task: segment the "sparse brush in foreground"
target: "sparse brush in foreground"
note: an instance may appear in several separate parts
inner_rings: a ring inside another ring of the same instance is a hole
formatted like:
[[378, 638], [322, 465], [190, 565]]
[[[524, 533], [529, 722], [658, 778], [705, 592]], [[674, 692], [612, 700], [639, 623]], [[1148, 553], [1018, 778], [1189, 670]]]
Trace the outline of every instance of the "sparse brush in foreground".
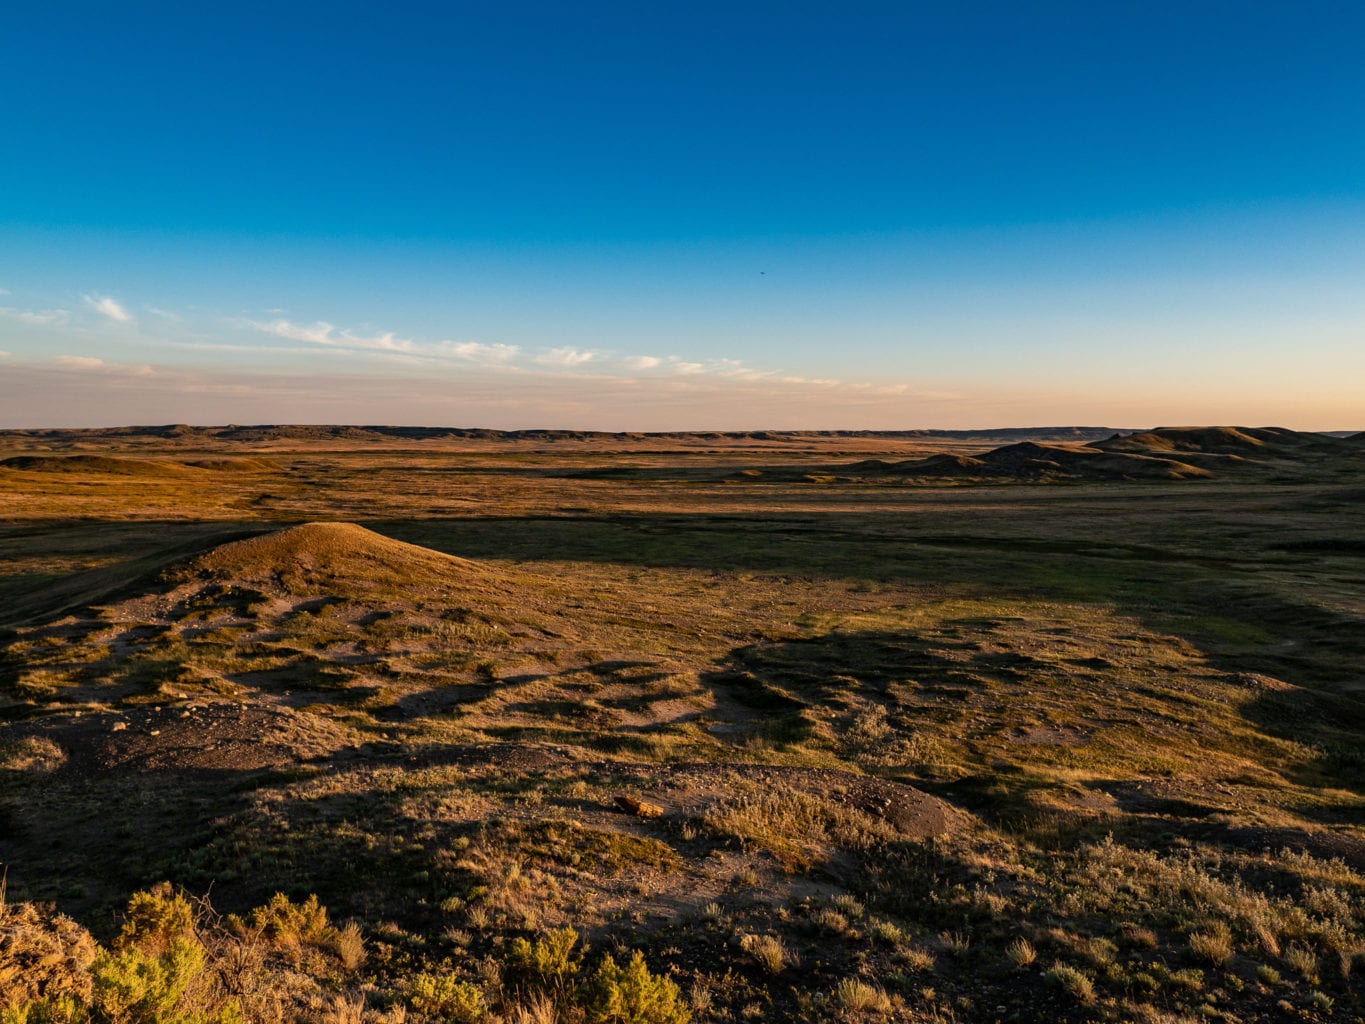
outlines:
[[[29, 904], [0, 907], [0, 1024], [259, 1024], [280, 1019], [281, 1000], [300, 979], [251, 944], [265, 929], [240, 935], [241, 922], [225, 928], [205, 901], [194, 902], [165, 883], [132, 896], [119, 934], [108, 949], [96, 945], [85, 930], [59, 915], [46, 915]], [[353, 930], [327, 933], [330, 939], [342, 938], [341, 967], [359, 958], [360, 934]], [[280, 916], [283, 908], [279, 898], [252, 916], [261, 920]], [[324, 914], [313, 899], [303, 905], [314, 924]], [[325, 933], [309, 932], [315, 940]]]
[[746, 934], [740, 940], [741, 949], [749, 955], [770, 974], [775, 975], [780, 973], [785, 967], [799, 965], [799, 958], [778, 937], [770, 935]]
[[542, 1012], [546, 1002], [564, 1015], [579, 1015], [589, 1024], [685, 1024], [692, 1014], [677, 985], [669, 978], [649, 972], [643, 954], [635, 950], [623, 968], [611, 955], [605, 955], [590, 974], [576, 982], [584, 974], [582, 956], [574, 953], [579, 934], [568, 928], [554, 931], [535, 941], [519, 938], [513, 942], [503, 962], [504, 983], [524, 1013]]
[[835, 987], [832, 994], [834, 1002], [842, 1010], [850, 1013], [883, 1015], [891, 1011], [891, 1000], [882, 989], [858, 979], [848, 978], [840, 981]]
[[439, 976], [423, 972], [412, 979], [408, 996], [410, 1006], [419, 1013], [435, 1021], [442, 1021], [451, 1024], [476, 1024], [487, 1014], [487, 1006], [481, 987], [470, 982], [459, 980], [450, 975]]
[[1027, 940], [1020, 938], [1012, 942], [1006, 949], [1006, 955], [1016, 967], [1022, 968], [1032, 965], [1036, 959], [1036, 950]]
[[589, 1024], [685, 1024], [691, 1017], [690, 1009], [680, 997], [679, 988], [668, 978], [651, 974], [646, 967], [643, 954], [636, 950], [625, 967], [619, 967], [610, 955], [605, 956], [584, 987], [581, 998]]
[[1087, 1004], [1095, 1001], [1095, 993], [1093, 981], [1089, 976], [1074, 967], [1058, 962], [1047, 973], [1047, 977], [1066, 991], [1079, 1003]]

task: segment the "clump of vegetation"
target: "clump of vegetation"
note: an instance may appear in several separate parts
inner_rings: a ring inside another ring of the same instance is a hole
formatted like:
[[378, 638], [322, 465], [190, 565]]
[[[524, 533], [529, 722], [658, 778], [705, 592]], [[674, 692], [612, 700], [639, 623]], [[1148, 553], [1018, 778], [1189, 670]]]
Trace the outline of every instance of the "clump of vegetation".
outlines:
[[1076, 1002], [1084, 1004], [1092, 1003], [1095, 999], [1094, 981], [1091, 977], [1073, 966], [1058, 962], [1048, 971], [1046, 976], [1069, 994]]
[[770, 975], [778, 975], [787, 967], [796, 966], [800, 960], [779, 937], [767, 934], [745, 934], [740, 941], [740, 948], [751, 957]]
[[0, 1007], [14, 1008], [39, 1001], [67, 999], [88, 1000], [91, 986], [90, 970], [96, 956], [96, 945], [89, 932], [69, 918], [50, 909], [27, 903], [8, 904], [0, 896]]
[[583, 957], [574, 951], [580, 937], [576, 931], [567, 928], [553, 931], [533, 941], [522, 938], [515, 939], [503, 962], [504, 983], [514, 1000], [526, 1008], [545, 1000], [564, 1013], [578, 1013], [589, 1024], [685, 1024], [692, 1014], [677, 985], [668, 977], [651, 974], [640, 951], [633, 952], [623, 968], [611, 955], [604, 955], [592, 972], [583, 971]]
[[1234, 954], [1234, 950], [1232, 933], [1225, 923], [1219, 921], [1207, 930], [1190, 934], [1189, 947], [1194, 956], [1217, 968], [1229, 963]]
[[837, 983], [831, 993], [834, 1005], [840, 1010], [846, 1013], [882, 1016], [890, 1012], [892, 1005], [891, 1000], [883, 989], [856, 978], [846, 978]]
[[431, 1020], [451, 1024], [475, 1024], [485, 1018], [488, 1008], [481, 986], [448, 974], [440, 975], [422, 972], [411, 979], [407, 1003], [418, 1013]]
[[643, 953], [635, 950], [624, 967], [620, 967], [610, 955], [605, 956], [583, 987], [579, 997], [589, 1024], [684, 1024], [692, 1018], [690, 1008], [681, 998], [677, 985], [669, 978], [652, 974], [647, 969]]
[[[251, 1024], [278, 1021], [285, 1005], [296, 999], [319, 998], [323, 990], [318, 978], [301, 975], [283, 960], [273, 960], [258, 943], [266, 928], [244, 935], [239, 921], [226, 926], [206, 901], [194, 901], [164, 883], [130, 898], [119, 934], [108, 947], [97, 945], [88, 933], [65, 918], [45, 912], [31, 904], [0, 905], [0, 993], [0, 1024]], [[284, 909], [278, 900], [252, 913], [253, 920], [279, 920]], [[315, 899], [305, 906], [315, 924], [320, 910]]]
[[1024, 968], [1032, 965], [1036, 961], [1037, 953], [1033, 945], [1025, 939], [1019, 938], [1010, 943], [1006, 948], [1006, 954], [1011, 963], [1018, 968]]
[[228, 918], [228, 926], [239, 935], [256, 934], [276, 949], [295, 956], [305, 947], [333, 952], [346, 970], [354, 970], [365, 959], [364, 945], [359, 927], [354, 921], [337, 928], [330, 923], [326, 909], [321, 906], [316, 895], [312, 894], [301, 903], [295, 903], [282, 893], [276, 893], [268, 903], [254, 909], [245, 921], [235, 916]]
[[805, 873], [839, 849], [865, 851], [882, 842], [894, 839], [896, 833], [887, 823], [854, 807], [814, 796], [795, 788], [778, 786], [753, 794], [744, 794], [719, 802], [704, 813], [702, 823], [714, 836], [736, 840], [745, 847], [767, 851], [787, 873]]

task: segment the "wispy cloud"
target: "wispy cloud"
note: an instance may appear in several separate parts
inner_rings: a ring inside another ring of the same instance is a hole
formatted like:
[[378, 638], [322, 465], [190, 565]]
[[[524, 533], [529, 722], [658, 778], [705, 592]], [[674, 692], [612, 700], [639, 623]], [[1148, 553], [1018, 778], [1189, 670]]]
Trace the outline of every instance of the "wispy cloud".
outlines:
[[25, 310], [10, 307], [0, 307], [0, 317], [33, 326], [48, 326], [64, 324], [69, 320], [70, 315], [68, 311], [59, 309], [35, 311]]
[[153, 378], [161, 376], [152, 366], [145, 364], [132, 364], [106, 361], [97, 357], [72, 355], [61, 355], [54, 358], [53, 362], [62, 369], [82, 374], [95, 373], [115, 378]]
[[242, 320], [240, 324], [283, 339], [335, 349], [386, 353], [410, 358], [451, 359], [488, 365], [506, 365], [520, 356], [522, 350], [516, 345], [449, 340], [433, 343], [420, 343], [412, 339], [399, 337], [392, 331], [369, 335], [338, 327], [326, 321], [304, 324], [282, 319], [266, 322]]
[[178, 323], [184, 320], [179, 314], [155, 306], [147, 305], [143, 307], [147, 312], [167, 321]]
[[69, 369], [82, 370], [93, 370], [105, 368], [106, 364], [102, 359], [94, 357], [67, 355], [60, 355], [54, 360], [57, 364]]
[[451, 342], [442, 343], [433, 348], [433, 352], [451, 355], [460, 359], [484, 363], [503, 364], [511, 361], [519, 355], [521, 350], [517, 345], [495, 344], [488, 344], [476, 342]]
[[397, 337], [393, 331], [369, 336], [357, 334], [348, 330], [339, 330], [333, 325], [322, 320], [311, 324], [298, 324], [283, 318], [268, 322], [246, 321], [253, 328], [284, 339], [337, 348], [405, 353], [413, 352], [415, 344], [412, 340]]
[[116, 322], [132, 322], [134, 318], [118, 301], [108, 295], [87, 294], [83, 297], [87, 306], [96, 312]]
[[840, 386], [844, 383], [836, 379], [826, 378], [812, 378], [788, 375], [778, 378], [782, 383], [797, 385], [807, 385], [823, 387], [835, 387]]
[[[794, 374], [778, 369], [758, 369], [730, 356], [691, 360], [680, 355], [608, 357], [599, 351], [564, 345], [527, 353], [518, 345], [454, 340], [423, 342], [390, 331], [371, 333], [341, 328], [328, 321], [302, 322], [278, 318], [270, 320], [236, 319], [231, 323], [302, 345], [301, 352], [312, 346], [333, 350], [373, 353], [391, 357], [396, 368], [424, 361], [458, 362], [523, 374], [542, 368], [541, 372], [572, 371], [571, 376], [601, 378], [623, 386], [651, 379], [673, 379], [678, 387], [707, 387], [724, 381], [733, 386], [765, 387], [765, 394], [832, 391], [870, 395], [937, 398], [936, 393], [915, 391], [906, 383], [884, 385]], [[653, 370], [660, 373], [641, 376], [627, 375]]]
[[561, 367], [574, 367], [583, 365], [591, 361], [596, 357], [596, 353], [588, 350], [581, 350], [571, 347], [559, 347], [545, 351], [533, 358], [535, 362], [542, 365]]

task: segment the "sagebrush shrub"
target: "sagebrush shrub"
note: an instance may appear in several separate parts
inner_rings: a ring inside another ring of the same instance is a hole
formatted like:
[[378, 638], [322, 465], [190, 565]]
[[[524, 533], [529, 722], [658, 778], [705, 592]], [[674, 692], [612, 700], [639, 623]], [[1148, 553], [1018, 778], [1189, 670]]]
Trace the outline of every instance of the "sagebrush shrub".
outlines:
[[410, 984], [408, 1002], [414, 1010], [433, 1020], [455, 1024], [475, 1024], [483, 1019], [487, 1012], [487, 1006], [482, 990], [471, 982], [459, 980], [451, 975], [436, 975], [423, 972], [414, 977]]
[[642, 952], [636, 951], [624, 968], [618, 966], [610, 954], [604, 957], [596, 970], [583, 987], [581, 998], [589, 1024], [685, 1024], [691, 1017], [690, 1009], [681, 998], [678, 986], [668, 977], [651, 974], [648, 970]]
[[254, 909], [250, 916], [251, 926], [277, 946], [300, 945], [329, 946], [336, 933], [329, 925], [326, 909], [320, 906], [317, 896], [313, 894], [301, 903], [295, 903], [282, 893], [276, 893], [267, 904]]
[[194, 907], [183, 894], [175, 892], [169, 882], [162, 882], [148, 890], [136, 892], [130, 899], [121, 931], [114, 944], [119, 951], [134, 948], [145, 953], [157, 954], [166, 953], [177, 940], [195, 941], [197, 919]]
[[557, 999], [567, 996], [580, 966], [580, 960], [572, 954], [579, 938], [578, 933], [569, 927], [552, 931], [533, 943], [523, 938], [513, 940], [504, 959], [505, 976], [513, 990], [529, 993], [543, 992]]

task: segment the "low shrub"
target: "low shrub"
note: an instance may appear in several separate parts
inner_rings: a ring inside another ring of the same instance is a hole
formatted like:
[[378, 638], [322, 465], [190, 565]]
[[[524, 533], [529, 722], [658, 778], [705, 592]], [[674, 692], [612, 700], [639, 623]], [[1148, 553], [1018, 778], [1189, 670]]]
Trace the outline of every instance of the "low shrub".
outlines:
[[432, 1020], [454, 1024], [476, 1024], [485, 1017], [488, 1008], [482, 991], [479, 986], [467, 981], [460, 980], [451, 975], [436, 975], [424, 972], [415, 976], [410, 983], [408, 1002], [412, 1009]]
[[610, 955], [605, 956], [583, 988], [581, 999], [589, 1024], [686, 1024], [691, 1015], [690, 1009], [681, 998], [678, 986], [667, 977], [653, 975], [647, 969], [643, 954], [636, 950], [624, 968], [618, 966]]
[[1079, 1003], [1086, 1004], [1092, 1003], [1095, 999], [1093, 980], [1087, 975], [1074, 967], [1058, 962], [1047, 973], [1046, 977], [1067, 992]]
[[778, 937], [770, 935], [746, 934], [741, 938], [740, 945], [741, 949], [750, 956], [768, 973], [774, 975], [779, 974], [786, 966], [793, 966], [800, 961]]
[[833, 1003], [846, 1013], [885, 1015], [890, 1012], [892, 1005], [889, 996], [880, 988], [855, 978], [846, 978], [837, 983], [832, 992]]

